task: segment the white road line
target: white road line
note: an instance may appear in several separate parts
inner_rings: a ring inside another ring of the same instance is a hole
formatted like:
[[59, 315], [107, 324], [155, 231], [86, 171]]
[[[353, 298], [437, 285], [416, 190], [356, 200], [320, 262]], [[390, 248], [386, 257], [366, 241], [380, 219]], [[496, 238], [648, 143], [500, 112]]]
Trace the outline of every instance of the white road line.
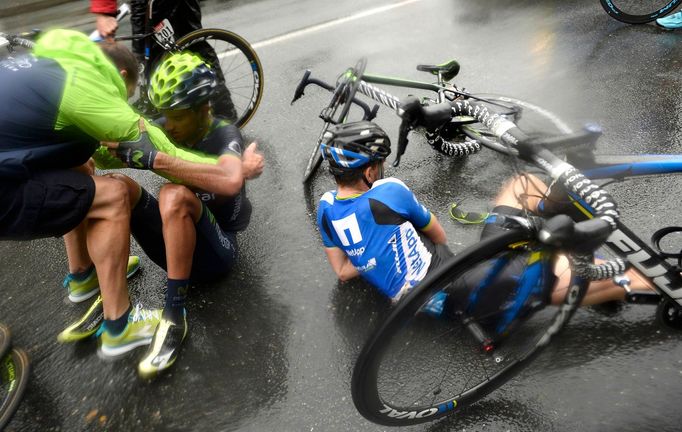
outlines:
[[252, 44], [253, 49], [258, 49], [295, 38], [313, 33], [335, 26], [360, 19], [409, 5], [415, 3], [421, 2], [426, 0], [406, 0], [397, 3], [374, 8], [359, 12], [349, 16], [335, 19], [319, 24], [315, 25], [261, 41]]

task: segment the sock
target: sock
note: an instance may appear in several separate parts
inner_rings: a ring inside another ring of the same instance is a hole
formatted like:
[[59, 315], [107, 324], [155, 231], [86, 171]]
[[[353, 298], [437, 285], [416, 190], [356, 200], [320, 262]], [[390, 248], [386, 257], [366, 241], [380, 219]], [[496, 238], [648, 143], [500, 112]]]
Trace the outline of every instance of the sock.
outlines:
[[82, 281], [88, 277], [90, 275], [94, 268], [94, 264], [91, 264], [87, 269], [81, 272], [73, 273], [71, 275], [72, 279], [78, 281]]
[[163, 313], [164, 317], [173, 321], [176, 323], [180, 323], [183, 317], [186, 299], [190, 281], [187, 279], [180, 280], [172, 279], [168, 279], [167, 291], [166, 296], [165, 305]]
[[130, 313], [132, 309], [132, 305], [130, 305], [128, 309], [118, 318], [113, 320], [105, 319], [105, 323], [106, 329], [112, 336], [117, 336], [122, 333], [126, 326], [128, 322], [128, 318]]

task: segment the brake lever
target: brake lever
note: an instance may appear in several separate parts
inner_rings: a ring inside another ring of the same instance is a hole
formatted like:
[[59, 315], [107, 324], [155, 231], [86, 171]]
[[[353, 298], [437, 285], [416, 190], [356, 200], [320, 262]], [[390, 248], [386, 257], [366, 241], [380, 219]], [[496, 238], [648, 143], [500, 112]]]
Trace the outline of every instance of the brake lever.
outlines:
[[404, 153], [408, 144], [408, 135], [412, 127], [408, 119], [403, 118], [399, 128], [398, 147], [396, 157], [392, 165], [394, 167], [399, 167], [401, 157]]
[[311, 73], [311, 70], [307, 69], [304, 74], [302, 79], [298, 85], [295, 91], [294, 96], [290, 104], [291, 105], [293, 105], [295, 101], [296, 101], [301, 98], [304, 94], [304, 90], [308, 83], [308, 79]]

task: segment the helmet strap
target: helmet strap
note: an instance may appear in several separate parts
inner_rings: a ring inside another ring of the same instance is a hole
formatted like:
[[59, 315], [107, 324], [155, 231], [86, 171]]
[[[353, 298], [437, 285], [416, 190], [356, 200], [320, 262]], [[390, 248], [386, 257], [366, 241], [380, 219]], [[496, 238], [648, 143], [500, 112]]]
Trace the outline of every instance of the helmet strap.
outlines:
[[[381, 179], [383, 179], [384, 176], [383, 163], [378, 163], [377, 165], [376, 163], [377, 171], [377, 177], [376, 175], [375, 181]], [[367, 170], [366, 168], [363, 172], [362, 178], [363, 182], [367, 185], [367, 187], [371, 189], [374, 182], [369, 182], [369, 181], [366, 175]], [[369, 169], [373, 168], [371, 164], [368, 168]]]
[[362, 179], [363, 181], [367, 186], [370, 190], [372, 188], [372, 184], [374, 183], [370, 183], [364, 173], [363, 172]]

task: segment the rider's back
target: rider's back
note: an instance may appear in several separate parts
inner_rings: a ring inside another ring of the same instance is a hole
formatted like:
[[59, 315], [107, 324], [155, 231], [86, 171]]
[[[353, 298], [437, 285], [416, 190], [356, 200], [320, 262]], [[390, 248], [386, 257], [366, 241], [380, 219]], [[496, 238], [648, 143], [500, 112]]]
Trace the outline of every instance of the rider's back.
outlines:
[[418, 229], [424, 229], [431, 220], [431, 213], [417, 201], [413, 194], [400, 180], [392, 178], [375, 181], [370, 190], [362, 194], [346, 198], [338, 198], [335, 191], [325, 193], [321, 199], [318, 211], [318, 222], [325, 247], [338, 247], [344, 251], [361, 276], [377, 287], [382, 294], [394, 299], [405, 285], [412, 286], [422, 280], [429, 268], [434, 250], [433, 243], [419, 233]]

